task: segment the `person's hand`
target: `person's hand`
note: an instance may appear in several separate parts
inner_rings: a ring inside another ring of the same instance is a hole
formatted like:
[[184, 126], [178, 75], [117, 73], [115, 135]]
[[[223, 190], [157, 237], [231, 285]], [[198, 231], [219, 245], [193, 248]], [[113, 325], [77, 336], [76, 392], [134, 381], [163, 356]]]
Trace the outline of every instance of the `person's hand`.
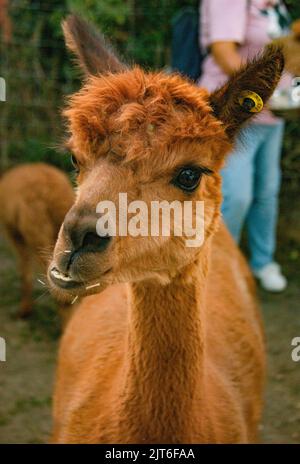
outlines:
[[211, 52], [216, 62], [225, 73], [230, 76], [238, 69], [239, 69], [242, 63], [242, 59], [238, 52], [238, 48], [236, 43], [232, 42], [214, 42], [211, 46]]

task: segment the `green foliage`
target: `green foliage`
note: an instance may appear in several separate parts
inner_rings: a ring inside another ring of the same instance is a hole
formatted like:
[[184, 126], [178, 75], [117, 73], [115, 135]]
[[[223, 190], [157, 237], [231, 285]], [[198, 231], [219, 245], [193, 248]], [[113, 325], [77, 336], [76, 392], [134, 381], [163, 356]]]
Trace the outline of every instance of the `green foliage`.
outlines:
[[300, 4], [299, 0], [285, 0], [285, 2], [288, 7], [293, 18], [296, 19], [300, 18]]
[[84, 2], [80, 0], [68, 0], [67, 2], [69, 9], [82, 15], [91, 20], [97, 19], [101, 25], [118, 26], [122, 26], [126, 23], [131, 12], [130, 3], [122, 0], [106, 0], [105, 2], [96, 0], [88, 0]]
[[88, 0], [84, 2], [80, 0], [67, 0], [69, 10], [76, 12], [96, 23], [106, 35], [110, 37], [112, 41], [123, 54], [129, 59], [148, 67], [162, 67], [167, 64], [168, 60], [170, 39], [171, 32], [170, 23], [171, 19], [178, 9], [186, 5], [193, 5], [197, 8], [197, 1], [193, 0], [178, 1], [166, 0], [139, 1], [131, 0], [108, 0], [104, 1], [94, 0]]

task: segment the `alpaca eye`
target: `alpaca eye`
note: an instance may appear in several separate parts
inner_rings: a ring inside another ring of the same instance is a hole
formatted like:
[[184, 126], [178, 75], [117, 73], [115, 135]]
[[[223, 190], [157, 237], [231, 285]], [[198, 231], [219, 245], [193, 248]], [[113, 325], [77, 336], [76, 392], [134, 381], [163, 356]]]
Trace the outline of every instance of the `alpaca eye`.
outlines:
[[198, 186], [200, 182], [202, 174], [202, 171], [198, 168], [194, 168], [191, 167], [187, 168], [182, 168], [173, 181], [173, 184], [178, 187], [185, 191], [190, 192], [194, 191]]
[[75, 156], [72, 153], [71, 158], [71, 162], [76, 172], [80, 171], [79, 170], [79, 164]]

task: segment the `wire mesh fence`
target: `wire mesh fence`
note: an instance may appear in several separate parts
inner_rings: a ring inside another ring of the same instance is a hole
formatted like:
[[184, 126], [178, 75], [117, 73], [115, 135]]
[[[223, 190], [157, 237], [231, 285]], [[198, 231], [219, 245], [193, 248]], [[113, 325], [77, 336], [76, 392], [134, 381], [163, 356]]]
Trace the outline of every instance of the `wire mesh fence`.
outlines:
[[1, 170], [6, 169], [9, 165], [22, 161], [31, 161], [50, 158], [61, 165], [61, 161], [52, 148], [53, 143], [60, 137], [61, 125], [59, 110], [62, 103], [62, 96], [64, 92], [68, 93], [72, 89], [74, 78], [70, 75], [62, 76], [61, 67], [65, 54], [62, 39], [46, 33], [52, 13], [59, 11], [61, 15], [67, 14], [67, 8], [57, 7], [54, 2], [42, 5], [42, 2], [11, 1], [8, 7], [6, 20], [11, 22], [11, 32], [9, 37], [2, 38], [1, 45], [1, 76], [6, 80], [6, 102], [1, 104], [0, 125], [1, 129]]
[[[169, 26], [168, 18], [176, 7], [176, 2], [163, 1], [164, 8], [153, 5], [150, 9], [145, 2], [109, 0], [105, 2], [84, 2], [72, 1], [0, 0], [0, 19], [2, 27], [2, 34], [0, 46], [0, 56], [1, 60], [0, 75], [6, 80], [6, 103], [1, 103], [0, 126], [0, 145], [1, 149], [0, 166], [2, 170], [19, 161], [50, 160], [59, 165], [64, 165], [63, 160], [52, 147], [58, 142], [62, 134], [63, 124], [59, 113], [63, 103], [63, 96], [73, 91], [78, 84], [78, 80], [65, 48], [59, 22], [72, 10], [83, 11], [87, 15], [100, 24], [103, 30], [112, 36], [113, 40], [130, 61], [132, 58], [160, 68], [167, 60], [168, 47], [162, 38]], [[137, 29], [136, 22], [145, 21], [145, 27]], [[149, 50], [145, 46], [145, 40], [152, 41]], [[140, 34], [145, 39], [138, 40]], [[146, 32], [151, 28], [151, 34]], [[154, 23], [158, 29], [153, 28]]]

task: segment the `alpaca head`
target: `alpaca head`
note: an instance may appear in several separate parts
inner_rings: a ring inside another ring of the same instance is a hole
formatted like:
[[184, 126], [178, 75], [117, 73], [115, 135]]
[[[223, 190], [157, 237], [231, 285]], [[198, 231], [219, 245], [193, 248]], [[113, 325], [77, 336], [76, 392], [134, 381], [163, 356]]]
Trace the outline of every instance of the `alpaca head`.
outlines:
[[[182, 226], [183, 234], [175, 234], [176, 221], [175, 213], [170, 217], [170, 234], [151, 234], [152, 208], [153, 202], [167, 201], [169, 205], [182, 206], [182, 225], [186, 201], [191, 208], [187, 214], [194, 219], [191, 224], [194, 232], [197, 226], [197, 202], [204, 202], [205, 243], [217, 228], [221, 199], [221, 184], [219, 172], [239, 127], [253, 115], [251, 101], [243, 100], [244, 91], [252, 91], [259, 95], [264, 102], [270, 97], [280, 77], [284, 65], [280, 49], [270, 48], [259, 58], [241, 70], [223, 87], [211, 95], [179, 76], [145, 72], [138, 67], [128, 68], [122, 64], [100, 35], [76, 17], [72, 16], [63, 24], [67, 44], [77, 56], [87, 78], [81, 91], [72, 96], [64, 113], [68, 121], [70, 137], [68, 142], [78, 174], [77, 200], [67, 215], [61, 229], [49, 270], [50, 285], [57, 296], [66, 299], [99, 291], [110, 283], [156, 279], [166, 283], [184, 266], [196, 260], [201, 254], [203, 246], [187, 246], [187, 231]], [[121, 214], [125, 199], [129, 206], [127, 221], [139, 222], [136, 215], [142, 211], [135, 201], [143, 202], [143, 215], [148, 221], [140, 235], [119, 230]], [[107, 232], [104, 222], [99, 221], [99, 204], [108, 208], [116, 221], [116, 233]]]

